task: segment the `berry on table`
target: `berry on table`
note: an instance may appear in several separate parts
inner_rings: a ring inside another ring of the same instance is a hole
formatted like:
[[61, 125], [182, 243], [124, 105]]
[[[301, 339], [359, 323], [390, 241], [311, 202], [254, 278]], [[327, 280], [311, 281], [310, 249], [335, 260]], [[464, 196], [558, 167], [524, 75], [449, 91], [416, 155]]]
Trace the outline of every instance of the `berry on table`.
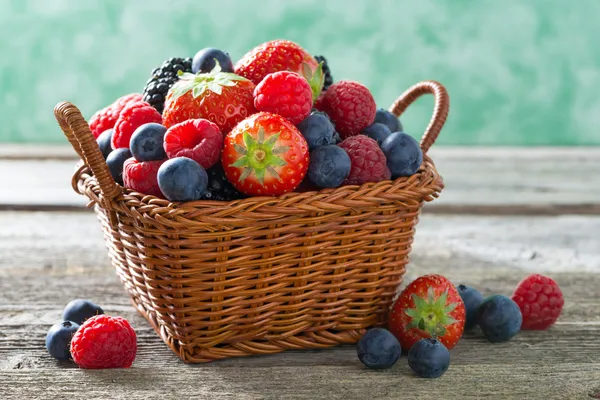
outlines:
[[327, 115], [319, 111], [314, 111], [297, 125], [297, 127], [306, 140], [310, 151], [311, 151], [318, 147], [330, 144], [334, 144], [334, 136], [335, 130], [333, 125]]
[[142, 95], [138, 93], [133, 93], [121, 97], [109, 105], [96, 112], [89, 120], [89, 128], [96, 139], [100, 134], [109, 129], [113, 128], [117, 120], [122, 109], [130, 103], [136, 102], [142, 100]]
[[408, 134], [398, 132], [394, 132], [385, 139], [381, 145], [381, 147], [386, 157], [387, 165], [391, 172], [392, 178], [411, 176], [417, 172], [423, 160], [423, 154], [418, 142]]
[[327, 61], [325, 57], [320, 55], [313, 56], [317, 62], [322, 65], [323, 77], [324, 75], [323, 89], [321, 90], [326, 91], [333, 83], [333, 78]]
[[79, 327], [78, 323], [66, 320], [52, 326], [46, 335], [45, 344], [47, 350], [51, 356], [58, 360], [67, 360], [71, 358], [70, 347], [70, 343], [73, 336]]
[[502, 295], [494, 295], [485, 299], [479, 307], [477, 315], [477, 322], [481, 328], [486, 338], [491, 342], [504, 342], [509, 340], [517, 334], [520, 330], [522, 322], [522, 314], [517, 304], [511, 299]]
[[327, 145], [315, 148], [310, 154], [310, 160], [308, 170], [308, 176], [311, 182], [318, 188], [336, 188], [342, 185], [349, 174], [351, 169], [351, 160], [345, 150], [338, 146], [334, 145]]
[[204, 48], [196, 53], [192, 61], [191, 68], [191, 72], [195, 74], [198, 73], [210, 73], [218, 62], [222, 71], [233, 73], [234, 69], [232, 61], [228, 53], [218, 49], [212, 48]]
[[444, 344], [433, 338], [425, 338], [418, 341], [412, 346], [408, 352], [408, 363], [413, 372], [419, 376], [425, 378], [437, 378], [441, 376], [448, 370], [450, 362], [450, 353]]
[[147, 82], [143, 94], [143, 99], [153, 107], [160, 113], [164, 111], [164, 106], [168, 91], [178, 80], [178, 72], [192, 72], [192, 62], [191, 58], [182, 58], [174, 57], [166, 60], [158, 67], [152, 71], [151, 77]]
[[162, 193], [168, 200], [181, 202], [198, 200], [202, 198], [206, 190], [208, 179], [207, 173], [202, 166], [190, 158], [184, 157], [177, 157], [168, 160], [160, 166], [157, 177], [159, 186]]
[[82, 299], [73, 300], [66, 305], [63, 311], [63, 320], [75, 322], [79, 325], [83, 324], [86, 320], [94, 316], [104, 314], [104, 312], [102, 308], [96, 304], [88, 300]]
[[357, 354], [360, 361], [369, 368], [376, 369], [384, 369], [392, 367], [397, 361], [401, 354], [401, 348], [400, 344], [394, 335], [387, 330], [382, 328], [371, 328], [362, 336], [357, 345]]
[[106, 160], [107, 165], [110, 172], [112, 176], [116, 183], [123, 185], [123, 172], [124, 164], [126, 160], [132, 157], [131, 152], [129, 148], [118, 148], [120, 149], [113, 150], [108, 156]]
[[344, 183], [347, 185], [361, 185], [368, 182], [378, 182], [384, 180], [389, 180], [391, 176], [390, 171], [387, 166], [385, 156], [375, 140], [363, 135], [349, 137], [343, 141], [338, 145], [346, 151], [350, 158], [351, 162], [351, 171]]
[[351, 81], [341, 81], [334, 84], [326, 91], [322, 103], [318, 106], [325, 111], [334, 123], [337, 130], [344, 139], [358, 134], [365, 128], [374, 122], [376, 111], [376, 104], [372, 95], [367, 87], [357, 82]]
[[254, 105], [257, 111], [263, 111], [278, 114], [289, 120], [292, 124], [297, 125], [310, 114], [312, 107], [312, 94], [311, 89], [308, 83], [303, 77], [296, 73], [288, 71], [280, 71], [268, 75], [258, 84], [254, 90]]
[[158, 184], [157, 175], [159, 168], [166, 160], [148, 161], [138, 161], [132, 157], [125, 161], [123, 169], [123, 181], [125, 187], [139, 193], [147, 195], [152, 195], [160, 198], [164, 197]]
[[400, 121], [397, 116], [389, 111], [382, 108], [377, 109], [374, 122], [379, 123], [385, 124], [389, 129], [391, 133], [398, 132], [402, 132], [403, 128]]
[[152, 161], [165, 159], [167, 156], [163, 147], [164, 137], [167, 130], [163, 125], [156, 123], [150, 123], [139, 126], [134, 132], [130, 141], [130, 150], [134, 158], [139, 161]]
[[114, 130], [111, 128], [106, 130], [99, 135], [96, 140], [100, 150], [104, 157], [105, 160], [113, 150], [111, 144], [112, 137]]
[[113, 149], [130, 147], [130, 139], [136, 129], [142, 125], [152, 122], [162, 124], [162, 117], [160, 113], [146, 102], [142, 101], [137, 102], [129, 103], [121, 112], [115, 124], [114, 131], [112, 138], [112, 145]]
[[212, 167], [206, 170], [208, 177], [208, 183], [206, 191], [202, 197], [202, 200], [217, 201], [230, 201], [240, 199], [244, 197], [227, 179], [221, 163], [219, 162]]
[[552, 278], [539, 274], [531, 274], [522, 280], [517, 286], [511, 298], [519, 307], [521, 311], [523, 319], [521, 329], [526, 330], [544, 330], [550, 327], [556, 322], [562, 311], [564, 304], [564, 300], [562, 292], [558, 285]]
[[164, 148], [169, 158], [182, 157], [187, 157], [192, 159], [206, 169], [211, 167], [217, 163], [220, 159], [224, 138], [217, 125], [206, 119], [190, 119], [174, 125], [168, 129], [164, 139]]
[[137, 351], [137, 338], [135, 332], [127, 320], [120, 317], [115, 317], [104, 315], [98, 315], [87, 320], [77, 331], [71, 341], [70, 349], [73, 360], [79, 367], [89, 369], [114, 368], [129, 368], [135, 359]]
[[378, 144], [380, 146], [387, 137], [391, 135], [392, 132], [389, 129], [385, 124], [375, 122], [362, 130], [361, 133], [375, 140]]
[[471, 287], [462, 284], [457, 286], [457, 290], [461, 297], [465, 306], [466, 315], [465, 328], [463, 329], [468, 330], [474, 328], [477, 323], [477, 313], [480, 306], [484, 299], [483, 295], [478, 291]]

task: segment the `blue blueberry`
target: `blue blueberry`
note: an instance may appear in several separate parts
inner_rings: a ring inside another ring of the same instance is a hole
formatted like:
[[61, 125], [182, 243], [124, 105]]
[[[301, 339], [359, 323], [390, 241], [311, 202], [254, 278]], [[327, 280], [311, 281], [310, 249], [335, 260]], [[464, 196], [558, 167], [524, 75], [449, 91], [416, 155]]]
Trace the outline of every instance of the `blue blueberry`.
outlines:
[[96, 140], [99, 147], [104, 157], [105, 160], [112, 151], [111, 142], [111, 141], [114, 131], [111, 127], [111, 129], [106, 130], [100, 134]]
[[66, 320], [51, 327], [48, 332], [45, 340], [45, 344], [48, 351], [51, 356], [59, 360], [67, 360], [71, 358], [70, 349], [70, 342], [73, 336], [79, 327], [79, 325], [71, 321]]
[[386, 125], [381, 123], [373, 123], [362, 130], [361, 134], [362, 133], [375, 140], [376, 140], [379, 145], [380, 146], [387, 137], [392, 133]]
[[212, 48], [204, 48], [196, 53], [192, 61], [192, 72], [195, 74], [199, 72], [202, 73], [210, 73], [215, 66], [215, 60], [219, 63], [222, 72], [234, 72], [234, 67], [230, 56], [228, 53], [218, 49]]
[[315, 148], [310, 154], [310, 160], [308, 170], [308, 177], [311, 182], [319, 188], [335, 188], [340, 186], [350, 173], [351, 165], [351, 160], [345, 150], [338, 146], [334, 145], [327, 145]]
[[330, 144], [334, 144], [334, 136], [335, 130], [333, 125], [327, 115], [318, 111], [313, 111], [310, 115], [298, 124], [298, 128], [306, 140], [310, 151], [318, 147]]
[[464, 329], [467, 330], [474, 328], [477, 323], [477, 313], [480, 306], [484, 299], [483, 295], [478, 291], [471, 287], [462, 284], [457, 286], [457, 289], [462, 299], [465, 306], [466, 314], [466, 320]]
[[423, 158], [422, 151], [417, 141], [409, 135], [401, 132], [394, 132], [381, 144], [381, 148], [385, 155], [387, 160], [387, 165], [391, 172], [393, 178], [410, 176], [417, 172], [422, 162]]
[[484, 300], [480, 306], [477, 313], [477, 321], [487, 339], [491, 342], [504, 342], [509, 340], [517, 334], [520, 330], [522, 322], [522, 315], [518, 305], [511, 298], [501, 295], [493, 295]]
[[97, 315], [104, 314], [103, 308], [88, 300], [81, 299], [77, 299], [68, 303], [63, 311], [63, 320], [72, 321], [80, 325], [84, 323], [88, 319], [92, 317]]
[[131, 152], [129, 148], [120, 148], [112, 151], [108, 156], [106, 160], [109, 170], [113, 178], [118, 184], [123, 185], [123, 179], [122, 175], [123, 171], [123, 165], [126, 160], [132, 157]]
[[440, 342], [436, 339], [426, 338], [418, 341], [412, 346], [408, 353], [408, 363], [411, 369], [419, 376], [425, 378], [438, 378], [448, 370], [450, 362], [450, 354], [447, 348]]
[[142, 125], [135, 130], [130, 140], [130, 150], [134, 158], [138, 161], [151, 161], [162, 160], [168, 157], [167, 156], [164, 147], [164, 136], [167, 130], [167, 128], [160, 124], [156, 123], [149, 123]]
[[168, 200], [181, 202], [198, 200], [203, 196], [206, 191], [208, 183], [208, 176], [206, 170], [195, 161], [186, 157], [177, 157], [167, 161], [160, 166], [157, 177], [159, 186], [162, 192]]
[[333, 144], [338, 144], [342, 142], [342, 139], [338, 132], [336, 131], [333, 136]]
[[383, 369], [392, 367], [397, 361], [401, 354], [401, 345], [395, 336], [387, 330], [382, 328], [372, 328], [366, 332], [357, 344], [357, 354], [360, 361], [369, 368], [376, 369]]
[[399, 119], [392, 113], [382, 108], [381, 108], [376, 111], [376, 114], [374, 122], [376, 123], [380, 123], [384, 124], [388, 127], [391, 132], [402, 132], [403, 128]]

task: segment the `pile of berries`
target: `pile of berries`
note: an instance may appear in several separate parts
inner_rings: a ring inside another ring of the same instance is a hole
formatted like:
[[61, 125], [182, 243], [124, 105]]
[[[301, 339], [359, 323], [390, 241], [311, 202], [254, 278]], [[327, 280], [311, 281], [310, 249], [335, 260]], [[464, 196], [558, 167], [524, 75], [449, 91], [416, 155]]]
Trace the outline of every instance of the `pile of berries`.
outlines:
[[313, 190], [382, 181], [415, 174], [422, 163], [423, 155], [417, 142], [405, 132], [397, 117], [384, 109], [378, 109], [369, 88], [355, 81], [334, 82], [324, 56], [313, 56], [295, 42], [276, 40], [261, 44], [250, 51], [234, 64], [227, 52], [212, 48], [201, 49], [193, 58], [170, 58], [153, 70], [142, 94], [128, 94], [94, 114], [89, 124], [116, 182], [133, 191], [174, 201], [216, 200], [229, 201], [249, 196], [275, 196], [294, 191]]
[[474, 288], [464, 285], [455, 286], [445, 277], [436, 274], [422, 276], [413, 281], [403, 290], [390, 309], [387, 329], [383, 328], [374, 328], [367, 331], [360, 340], [357, 347], [358, 358], [367, 367], [377, 369], [390, 368], [397, 362], [403, 349], [408, 350], [408, 365], [416, 375], [426, 378], [438, 378], [448, 370], [450, 363], [450, 351], [459, 342], [465, 331], [474, 330], [478, 326], [483, 335], [491, 343], [507, 342], [522, 330], [546, 330], [555, 323], [563, 309], [564, 301], [562, 293], [556, 282], [549, 277], [538, 274], [529, 275], [518, 284], [511, 297], [495, 294], [486, 298]]

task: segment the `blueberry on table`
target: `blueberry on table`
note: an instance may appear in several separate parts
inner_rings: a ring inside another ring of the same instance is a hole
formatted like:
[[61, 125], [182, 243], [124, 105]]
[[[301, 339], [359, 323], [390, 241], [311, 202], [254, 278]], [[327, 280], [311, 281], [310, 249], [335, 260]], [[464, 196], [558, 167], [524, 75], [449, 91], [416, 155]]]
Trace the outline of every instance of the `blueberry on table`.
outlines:
[[325, 113], [318, 111], [313, 111], [311, 114], [298, 124], [297, 127], [306, 140], [310, 150], [317, 148], [317, 147], [335, 143], [334, 138], [335, 130], [331, 121]]
[[465, 306], [466, 316], [466, 320], [464, 329], [467, 330], [474, 328], [477, 323], [477, 313], [480, 306], [484, 299], [483, 295], [474, 288], [461, 284], [456, 287], [462, 299]]
[[231, 59], [228, 53], [218, 49], [212, 48], [204, 48], [196, 53], [192, 61], [192, 71], [194, 74], [199, 73], [208, 73], [212, 71], [218, 61], [222, 72], [227, 72], [234, 73], [234, 67]]
[[105, 160], [112, 151], [113, 150], [111, 144], [112, 136], [114, 131], [112, 128], [106, 130], [100, 134], [96, 140], [100, 150], [102, 153], [104, 157]]
[[65, 307], [63, 311], [63, 320], [72, 321], [80, 325], [84, 323], [88, 319], [96, 315], [105, 314], [102, 308], [94, 303], [88, 300], [81, 299], [77, 299], [68, 303]]
[[164, 138], [167, 128], [160, 124], [156, 123], [149, 123], [142, 125], [135, 130], [130, 140], [130, 152], [137, 161], [154, 161], [166, 159], [167, 155], [164, 149]]
[[392, 113], [380, 107], [376, 112], [374, 123], [382, 123], [386, 125], [392, 133], [395, 132], [402, 132], [403, 128], [398, 118]]
[[372, 328], [366, 332], [357, 344], [357, 354], [360, 361], [369, 368], [376, 369], [384, 369], [392, 367], [397, 361], [401, 354], [401, 347], [399, 342], [393, 334], [387, 330], [382, 328]]
[[522, 324], [522, 315], [520, 309], [516, 303], [508, 297], [501, 295], [494, 295], [485, 299], [480, 306], [477, 313], [477, 321], [487, 339], [491, 342], [504, 342], [509, 340], [519, 332]]
[[203, 167], [195, 161], [190, 158], [184, 157], [177, 157], [167, 161], [159, 167], [157, 178], [159, 187], [161, 191], [166, 198], [171, 201], [193, 201], [201, 199], [206, 191], [208, 182], [208, 177], [207, 173]]
[[328, 145], [315, 148], [310, 154], [310, 159], [307, 173], [310, 181], [319, 188], [333, 188], [340, 187], [349, 174], [351, 169], [351, 161], [349, 156], [344, 149], [335, 145]]
[[361, 133], [375, 140], [380, 146], [387, 137], [391, 135], [391, 132], [387, 125], [380, 123], [374, 123], [363, 129]]
[[409, 135], [401, 132], [394, 132], [385, 139], [381, 145], [381, 148], [385, 155], [387, 160], [387, 165], [391, 172], [393, 178], [410, 176], [417, 172], [423, 160], [423, 153], [417, 141]]
[[424, 338], [415, 343], [408, 352], [408, 363], [411, 369], [419, 376], [425, 378], [438, 378], [446, 372], [450, 363], [450, 354], [447, 348], [441, 342], [436, 339], [430, 338]]
[[79, 325], [71, 321], [67, 320], [56, 324], [51, 327], [48, 332], [45, 341], [45, 343], [47, 350], [51, 356], [59, 360], [67, 360], [71, 358], [70, 349], [70, 343], [73, 336], [79, 327]]
[[112, 151], [108, 156], [106, 160], [109, 170], [113, 178], [118, 184], [123, 185], [123, 168], [124, 162], [128, 159], [132, 157], [131, 152], [129, 148], [119, 148]]

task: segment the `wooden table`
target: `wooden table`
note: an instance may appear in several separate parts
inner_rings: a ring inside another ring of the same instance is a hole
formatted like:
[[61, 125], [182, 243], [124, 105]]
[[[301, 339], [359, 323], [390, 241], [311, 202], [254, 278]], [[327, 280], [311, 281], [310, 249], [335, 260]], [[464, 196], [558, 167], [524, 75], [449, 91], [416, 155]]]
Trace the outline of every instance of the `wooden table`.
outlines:
[[[600, 180], [600, 150], [522, 149], [436, 149], [432, 154], [448, 186], [441, 198], [423, 209], [405, 282], [425, 273], [440, 272], [455, 282], [473, 285], [487, 294], [498, 293], [509, 295], [518, 281], [533, 270], [555, 277], [565, 295], [565, 309], [557, 325], [545, 332], [522, 332], [509, 343], [490, 344], [478, 334], [468, 334], [451, 353], [451, 367], [441, 379], [427, 380], [413, 377], [404, 356], [393, 369], [382, 371], [366, 370], [358, 360], [353, 345], [318, 351], [288, 352], [276, 355], [228, 360], [192, 366], [183, 364], [134, 310], [110, 266], [95, 215], [82, 207], [86, 201], [72, 192], [68, 183], [75, 162], [69, 149], [42, 150], [7, 147], [0, 151], [0, 260], [0, 399], [177, 399], [181, 398], [224, 399], [445, 399], [473, 398], [492, 399], [600, 399]], [[138, 334], [139, 352], [132, 369], [83, 371], [71, 364], [55, 362], [45, 351], [44, 339], [49, 326], [59, 320], [63, 306], [73, 298], [89, 298], [102, 305], [107, 313], [129, 318]]]

